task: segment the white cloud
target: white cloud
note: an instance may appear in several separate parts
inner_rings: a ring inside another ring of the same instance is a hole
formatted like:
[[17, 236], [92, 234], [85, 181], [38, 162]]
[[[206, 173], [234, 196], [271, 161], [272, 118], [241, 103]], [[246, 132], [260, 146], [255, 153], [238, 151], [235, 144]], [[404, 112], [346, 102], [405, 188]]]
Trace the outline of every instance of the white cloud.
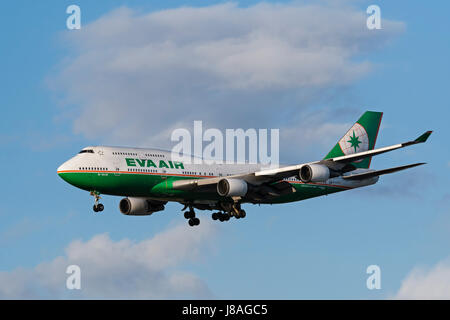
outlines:
[[[308, 161], [312, 160], [309, 156], [321, 157], [325, 157], [327, 151], [331, 150], [331, 149], [352, 125], [352, 123], [338, 123], [330, 122], [328, 118], [329, 114], [325, 111], [319, 111], [308, 114], [303, 114], [298, 120], [295, 126], [290, 126], [281, 131], [280, 142], [281, 146], [285, 145], [287, 148], [292, 148], [292, 143], [295, 142], [294, 150], [287, 151], [288, 156], [293, 160], [302, 161]], [[308, 152], [305, 152], [311, 145], [316, 146]], [[357, 118], [351, 120], [357, 121]]]
[[[114, 298], [147, 299], [157, 298], [161, 299], [170, 298], [210, 298], [212, 294], [203, 280], [191, 273], [178, 270], [183, 263], [195, 261], [201, 259], [214, 232], [212, 224], [206, 222], [196, 228], [195, 232], [185, 225], [173, 227], [156, 235], [151, 239], [135, 242], [128, 239], [114, 241], [106, 234], [97, 235], [85, 242], [77, 240], [69, 244], [65, 251], [65, 255], [57, 257], [53, 261], [41, 263], [32, 269], [19, 268], [9, 272], [0, 272], [0, 298], [6, 299], [77, 298]], [[65, 272], [67, 267], [73, 264], [80, 266], [81, 270], [81, 290], [69, 291], [65, 286], [68, 275]]]
[[450, 260], [446, 260], [429, 269], [421, 268], [414, 268], [404, 280], [399, 290], [395, 296], [396, 299], [450, 299]]
[[[67, 58], [59, 74], [50, 81], [58, 93], [62, 93], [65, 105], [78, 106], [69, 112], [74, 116], [74, 132], [112, 144], [170, 147], [170, 134], [173, 129], [181, 127], [192, 128], [192, 120], [203, 120], [206, 127], [227, 128], [280, 128], [300, 132], [309, 127], [308, 137], [316, 137], [324, 130], [343, 126], [330, 116], [322, 119], [328, 123], [313, 134], [314, 127], [301, 120], [304, 112], [331, 98], [340, 89], [351, 85], [373, 68], [363, 55], [379, 48], [405, 28], [402, 23], [383, 19], [383, 30], [371, 31], [366, 28], [366, 13], [343, 4], [337, 5], [271, 4], [263, 3], [248, 7], [240, 7], [232, 2], [200, 8], [185, 7], [148, 13], [143, 13], [124, 7], [113, 11], [75, 32], [67, 33], [66, 39], [73, 51], [72, 56]], [[318, 141], [311, 139], [306, 141], [313, 144]], [[300, 119], [296, 124], [291, 119]]]

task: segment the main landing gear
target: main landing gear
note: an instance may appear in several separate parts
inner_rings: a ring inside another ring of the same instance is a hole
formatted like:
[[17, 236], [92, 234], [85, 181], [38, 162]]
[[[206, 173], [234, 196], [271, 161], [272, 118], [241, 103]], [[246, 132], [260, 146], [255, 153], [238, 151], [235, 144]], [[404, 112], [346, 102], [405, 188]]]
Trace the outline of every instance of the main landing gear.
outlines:
[[[233, 217], [240, 219], [246, 217], [246, 213], [245, 210], [242, 210], [239, 203], [232, 204], [222, 205], [220, 211], [212, 213], [212, 219], [222, 221], [220, 222], [229, 221]], [[200, 220], [196, 217], [195, 212], [193, 208], [190, 204], [185, 204], [184, 209], [183, 207], [182, 212], [188, 208], [190, 209], [184, 212], [184, 216], [188, 221], [190, 227], [196, 226], [200, 224]]]
[[235, 217], [236, 219], [240, 219], [245, 217], [246, 215], [246, 211], [241, 209], [239, 204], [236, 204], [229, 208], [228, 212], [215, 212], [211, 215], [213, 220], [218, 220], [222, 222], [230, 220], [231, 217]]
[[237, 219], [245, 218], [246, 216], [246, 214], [245, 210], [241, 209], [240, 210], [240, 206], [238, 208], [234, 207], [233, 206], [233, 211], [231, 213], [232, 217], [233, 216]]
[[102, 212], [104, 209], [104, 205], [100, 203], [99, 202], [99, 201], [101, 198], [99, 193], [91, 190], [90, 195], [94, 196], [95, 200], [94, 206], [93, 207], [93, 211], [96, 212]]
[[222, 222], [230, 220], [231, 216], [229, 213], [218, 212], [214, 212], [212, 215], [212, 219], [214, 220], [218, 220]]
[[184, 212], [184, 216], [187, 220], [188, 218], [188, 223], [190, 227], [196, 226], [200, 224], [200, 220], [196, 217], [195, 216], [195, 212], [191, 206], [189, 210]]

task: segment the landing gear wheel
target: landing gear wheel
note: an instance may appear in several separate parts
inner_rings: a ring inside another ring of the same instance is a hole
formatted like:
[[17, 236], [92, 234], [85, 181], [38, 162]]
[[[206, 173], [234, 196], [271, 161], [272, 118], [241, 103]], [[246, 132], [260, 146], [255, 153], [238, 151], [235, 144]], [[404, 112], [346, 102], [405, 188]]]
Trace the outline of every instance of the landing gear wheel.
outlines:
[[184, 217], [187, 219], [191, 219], [195, 217], [195, 213], [192, 211], [188, 211], [184, 212]]
[[214, 220], [218, 220], [220, 216], [220, 212], [214, 212], [212, 215], [212, 219]]
[[99, 193], [95, 191], [91, 191], [90, 194], [90, 195], [94, 196], [95, 200], [94, 206], [93, 207], [93, 211], [96, 212], [100, 212], [104, 210], [104, 205], [100, 203], [99, 202], [99, 201], [101, 198]]
[[93, 207], [93, 211], [96, 212], [102, 212], [104, 209], [104, 205], [100, 203], [101, 204], [95, 204]]
[[226, 221], [230, 220], [230, 216], [231, 217], [227, 212], [225, 215], [224, 213], [224, 221]]
[[188, 221], [188, 223], [191, 227], [196, 226], [200, 224], [200, 220], [198, 218], [194, 217], [195, 218], [190, 218]]
[[240, 219], [245, 217], [246, 215], [245, 211], [241, 209], [241, 205], [240, 203], [236, 203], [234, 204], [233, 204], [231, 209], [230, 214], [236, 218], [236, 219]]

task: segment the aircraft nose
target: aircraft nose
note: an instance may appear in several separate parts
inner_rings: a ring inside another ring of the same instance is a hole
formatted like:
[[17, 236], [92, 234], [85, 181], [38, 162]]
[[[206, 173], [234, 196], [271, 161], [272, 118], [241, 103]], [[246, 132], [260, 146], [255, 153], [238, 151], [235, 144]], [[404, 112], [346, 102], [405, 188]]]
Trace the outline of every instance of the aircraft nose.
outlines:
[[66, 182], [72, 185], [73, 179], [70, 172], [70, 171], [74, 169], [73, 167], [73, 163], [72, 159], [70, 159], [62, 164], [57, 168], [57, 172], [58, 176]]
[[57, 169], [57, 174], [62, 178], [65, 180], [66, 180], [65, 178], [69, 172], [69, 171], [74, 170], [74, 163], [73, 159], [69, 159], [69, 160], [61, 164]]
[[68, 169], [67, 161], [65, 162], [58, 167], [57, 170], [58, 175], [62, 175], [60, 174], [64, 171], [67, 171]]

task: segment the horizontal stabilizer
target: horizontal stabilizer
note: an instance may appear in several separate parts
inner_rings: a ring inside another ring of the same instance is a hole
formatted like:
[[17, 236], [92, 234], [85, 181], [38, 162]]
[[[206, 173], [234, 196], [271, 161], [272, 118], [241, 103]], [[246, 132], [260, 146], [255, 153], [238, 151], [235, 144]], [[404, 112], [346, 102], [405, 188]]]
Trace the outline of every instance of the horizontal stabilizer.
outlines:
[[424, 163], [417, 163], [413, 164], [402, 166], [387, 169], [372, 171], [367, 172], [363, 173], [347, 175], [348, 176], [342, 176], [343, 179], [348, 180], [361, 180], [370, 178], [381, 175], [388, 174], [407, 169], [421, 165], [426, 164]]

